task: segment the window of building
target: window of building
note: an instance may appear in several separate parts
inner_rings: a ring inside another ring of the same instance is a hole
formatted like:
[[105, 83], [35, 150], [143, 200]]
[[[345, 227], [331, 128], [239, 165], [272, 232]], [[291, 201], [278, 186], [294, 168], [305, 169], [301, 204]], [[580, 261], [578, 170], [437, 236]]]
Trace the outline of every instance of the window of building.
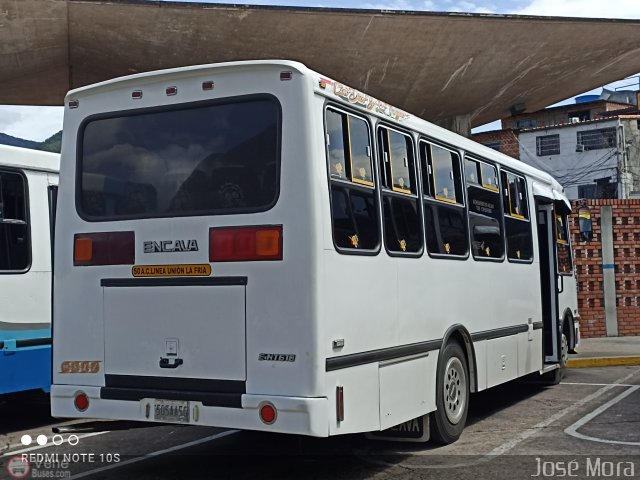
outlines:
[[19, 173], [0, 171], [0, 271], [9, 272], [23, 272], [28, 269], [30, 262], [30, 241], [27, 215], [26, 184], [24, 177]]
[[569, 228], [567, 215], [561, 214], [556, 211], [555, 216], [556, 243], [557, 247], [557, 260], [558, 272], [561, 274], [571, 274], [572, 268], [572, 264], [571, 251], [569, 239]]
[[537, 136], [536, 139], [536, 148], [537, 156], [541, 156], [556, 155], [560, 154], [560, 147], [559, 134], [553, 134], [555, 135]]
[[533, 256], [533, 247], [532, 234], [529, 210], [529, 206], [526, 183], [523, 177], [507, 172], [502, 172], [503, 192], [503, 199], [505, 218], [505, 229], [507, 240], [507, 258], [511, 261], [519, 261], [528, 262], [532, 260]]
[[465, 168], [475, 172], [480, 171], [480, 178], [478, 182], [467, 182], [467, 194], [469, 206], [469, 226], [471, 234], [471, 250], [475, 259], [500, 259], [504, 256], [502, 221], [502, 212], [500, 204], [497, 170], [495, 166], [480, 161], [465, 159]]
[[483, 145], [497, 151], [501, 151], [501, 142], [499, 141], [490, 141], [488, 142], [483, 142]]
[[337, 248], [352, 251], [371, 251], [377, 249], [379, 245], [378, 210], [371, 156], [371, 138], [368, 123], [362, 118], [329, 107], [326, 111], [326, 126], [327, 156], [331, 182], [331, 209], [334, 241]]
[[521, 129], [527, 129], [534, 128], [538, 127], [537, 120], [532, 118], [531, 119], [527, 119], [517, 120], [516, 124], [516, 128]]
[[584, 185], [579, 185], [578, 188], [578, 197], [582, 199], [597, 198], [596, 195], [596, 185], [594, 184], [586, 184]]
[[391, 253], [420, 253], [422, 249], [422, 233], [419, 209], [413, 142], [409, 135], [387, 128], [378, 128], [378, 138], [382, 161], [382, 194], [385, 248]]
[[589, 184], [578, 185], [578, 198], [605, 199], [614, 199], [618, 197], [617, 190], [617, 182], [611, 182], [610, 177], [598, 179]]
[[617, 145], [617, 138], [616, 127], [610, 127], [608, 128], [579, 131], [577, 133], [577, 144], [580, 149], [584, 151], [611, 148], [615, 148]]
[[577, 111], [569, 112], [568, 114], [568, 118], [569, 122], [570, 122], [572, 118], [576, 118], [581, 122], [587, 121], [591, 120], [591, 110], [580, 110], [582, 111]]
[[467, 224], [462, 191], [462, 175], [459, 154], [442, 147], [421, 141], [420, 146], [420, 162], [425, 185], [423, 203], [424, 203], [427, 249], [430, 254], [449, 256], [464, 256], [468, 254]]

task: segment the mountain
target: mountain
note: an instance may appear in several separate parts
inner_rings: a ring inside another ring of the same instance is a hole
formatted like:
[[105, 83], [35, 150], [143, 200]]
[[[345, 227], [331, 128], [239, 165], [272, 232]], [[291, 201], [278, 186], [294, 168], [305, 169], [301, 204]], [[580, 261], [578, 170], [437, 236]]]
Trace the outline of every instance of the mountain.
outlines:
[[41, 150], [47, 151], [49, 152], [60, 153], [61, 149], [62, 131], [59, 131], [41, 143], [37, 148]]
[[0, 132], [0, 144], [25, 148], [29, 148], [51, 152], [60, 153], [61, 147], [62, 131], [60, 131], [44, 141], [42, 142], [33, 141], [11, 136]]
[[16, 137], [11, 136], [0, 132], [0, 144], [19, 147], [26, 148], [38, 149], [41, 143]]

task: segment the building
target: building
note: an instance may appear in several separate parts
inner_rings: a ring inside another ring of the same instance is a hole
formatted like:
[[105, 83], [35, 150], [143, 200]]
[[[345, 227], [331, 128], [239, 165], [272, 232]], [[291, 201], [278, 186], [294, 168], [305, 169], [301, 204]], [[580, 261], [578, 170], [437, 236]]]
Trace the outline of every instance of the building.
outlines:
[[[502, 120], [502, 130], [482, 133], [472, 136], [475, 140], [551, 174], [564, 186], [567, 196], [571, 199], [619, 198], [623, 199], [640, 197], [640, 112], [637, 105], [637, 97], [628, 93], [615, 96], [616, 102], [610, 99], [615, 97], [609, 92], [605, 92], [609, 99], [600, 98], [590, 95], [577, 98], [575, 104], [549, 108], [536, 112], [514, 115]], [[620, 103], [617, 99], [628, 99], [634, 103]]]

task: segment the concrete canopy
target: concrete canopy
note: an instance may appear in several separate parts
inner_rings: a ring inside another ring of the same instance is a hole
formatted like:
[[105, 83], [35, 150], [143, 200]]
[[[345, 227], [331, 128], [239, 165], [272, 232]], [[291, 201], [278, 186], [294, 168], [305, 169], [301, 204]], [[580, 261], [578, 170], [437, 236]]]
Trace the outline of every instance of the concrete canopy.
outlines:
[[127, 74], [179, 66], [237, 60], [279, 58], [301, 61], [311, 68], [419, 116], [459, 130], [523, 111], [534, 111], [552, 103], [640, 71], [640, 21], [360, 10], [269, 7], [128, 0], [0, 0], [0, 104], [60, 105], [67, 90]]

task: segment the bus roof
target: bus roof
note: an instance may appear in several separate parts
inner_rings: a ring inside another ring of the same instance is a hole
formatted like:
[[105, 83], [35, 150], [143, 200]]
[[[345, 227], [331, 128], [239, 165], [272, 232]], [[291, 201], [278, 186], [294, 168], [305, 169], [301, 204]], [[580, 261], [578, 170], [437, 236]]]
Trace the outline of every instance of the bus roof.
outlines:
[[552, 176], [547, 173], [467, 138], [382, 102], [363, 92], [344, 86], [355, 95], [372, 100], [375, 104], [388, 107], [398, 114], [393, 118], [376, 112], [334, 93], [335, 89], [324, 89], [319, 85], [323, 80], [334, 86], [342, 84], [310, 69], [300, 62], [274, 59], [268, 60], [243, 61], [198, 65], [147, 72], [120, 77], [69, 91], [65, 99], [65, 104], [70, 100], [90, 95], [104, 93], [130, 85], [138, 87], [148, 81], [155, 81], [164, 77], [174, 80], [202, 75], [203, 71], [212, 70], [248, 70], [253, 68], [272, 67], [279, 66], [314, 78], [315, 92], [356, 109], [439, 140], [447, 144], [458, 147], [469, 153], [494, 162], [528, 176], [542, 184], [549, 190], [548, 195], [571, 206], [564, 193], [564, 189]]
[[39, 171], [58, 173], [60, 168], [60, 155], [55, 153], [46, 152], [37, 150], [4, 145], [0, 145], [0, 167], [12, 167], [26, 170]]

